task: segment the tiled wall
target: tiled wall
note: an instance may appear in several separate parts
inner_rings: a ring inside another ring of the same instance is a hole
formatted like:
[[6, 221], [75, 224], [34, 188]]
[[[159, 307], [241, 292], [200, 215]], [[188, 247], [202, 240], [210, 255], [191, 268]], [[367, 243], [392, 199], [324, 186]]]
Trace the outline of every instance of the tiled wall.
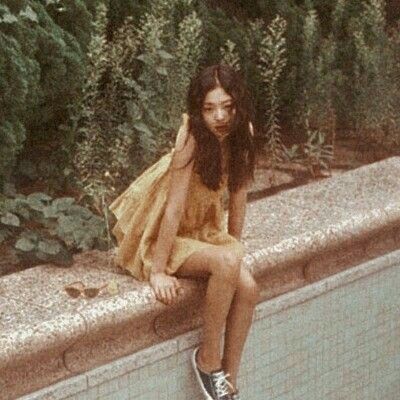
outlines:
[[[250, 335], [246, 344], [239, 381], [243, 400], [399, 400], [400, 394], [400, 250], [388, 255], [258, 305]], [[69, 390], [62, 390], [62, 383], [57, 386], [59, 390], [37, 392], [25, 399], [42, 399], [65, 398], [69, 400], [93, 399], [108, 400], [114, 399], [157, 400], [202, 400], [190, 366], [191, 351], [198, 340], [198, 332], [193, 332], [181, 337], [128, 357], [75, 378], [77, 386], [82, 378], [89, 388], [83, 392], [66, 396], [74, 386], [71, 381]], [[161, 357], [158, 361], [151, 361]]]

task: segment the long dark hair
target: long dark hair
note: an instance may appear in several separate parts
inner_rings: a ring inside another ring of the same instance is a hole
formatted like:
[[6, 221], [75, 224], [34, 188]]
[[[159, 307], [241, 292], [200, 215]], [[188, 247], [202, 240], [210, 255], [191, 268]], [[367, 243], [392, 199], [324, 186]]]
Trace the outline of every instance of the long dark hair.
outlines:
[[254, 113], [248, 90], [241, 75], [228, 65], [222, 64], [216, 64], [205, 68], [196, 76], [192, 80], [189, 87], [187, 98], [187, 107], [190, 120], [190, 130], [196, 141], [195, 166], [204, 184], [212, 190], [216, 190], [220, 187], [222, 175], [222, 156], [221, 147], [217, 138], [207, 127], [202, 115], [203, 102], [208, 92], [219, 86], [223, 88], [233, 99], [236, 110], [228, 139], [230, 154], [228, 170], [229, 174], [228, 187], [230, 192], [235, 192], [250, 179], [254, 181], [255, 154], [254, 142], [248, 126]]

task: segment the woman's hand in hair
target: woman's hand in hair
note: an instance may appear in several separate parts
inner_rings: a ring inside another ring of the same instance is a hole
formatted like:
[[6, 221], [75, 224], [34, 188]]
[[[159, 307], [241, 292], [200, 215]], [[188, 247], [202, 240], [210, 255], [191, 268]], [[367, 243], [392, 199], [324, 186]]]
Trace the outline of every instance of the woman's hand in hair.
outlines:
[[164, 272], [152, 272], [150, 275], [150, 279], [149, 281], [155, 293], [157, 299], [167, 305], [171, 304], [175, 298], [183, 292], [183, 288], [177, 278], [173, 276], [168, 275]]

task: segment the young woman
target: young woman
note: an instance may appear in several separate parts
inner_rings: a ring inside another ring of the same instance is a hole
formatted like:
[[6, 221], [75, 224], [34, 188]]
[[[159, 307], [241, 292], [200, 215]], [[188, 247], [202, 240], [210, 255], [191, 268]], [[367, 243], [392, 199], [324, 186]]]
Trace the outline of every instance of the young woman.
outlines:
[[[178, 278], [208, 280], [203, 313], [203, 336], [201, 344], [193, 351], [192, 364], [201, 390], [207, 400], [239, 400], [239, 392], [236, 383], [241, 356], [259, 294], [257, 285], [250, 273], [241, 263], [244, 253], [244, 246], [240, 241], [245, 215], [247, 192], [254, 173], [254, 160], [253, 129], [250, 119], [250, 99], [242, 78], [230, 67], [222, 64], [205, 68], [191, 82], [187, 98], [188, 115], [183, 114], [183, 121], [176, 138], [175, 148], [147, 170], [122, 193], [110, 206], [118, 220], [113, 230], [118, 242], [117, 264], [126, 269], [139, 280], [148, 280], [158, 299], [168, 305], [183, 291]], [[229, 207], [228, 232], [224, 231], [222, 197], [225, 189], [229, 189]], [[222, 355], [221, 350], [222, 335], [224, 340]]]

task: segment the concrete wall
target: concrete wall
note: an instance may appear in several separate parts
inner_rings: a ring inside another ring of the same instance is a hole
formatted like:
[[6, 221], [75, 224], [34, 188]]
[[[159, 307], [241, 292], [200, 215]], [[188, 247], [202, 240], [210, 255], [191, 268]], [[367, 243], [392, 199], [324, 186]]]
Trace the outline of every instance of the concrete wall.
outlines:
[[[400, 250], [398, 250], [312, 284], [261, 303], [257, 307], [251, 332], [246, 345], [239, 380], [242, 398], [248, 400], [399, 400], [400, 389]], [[136, 353], [26, 396], [22, 399], [114, 400], [202, 400], [189, 362], [192, 351], [199, 340], [199, 331], [193, 331]]]

